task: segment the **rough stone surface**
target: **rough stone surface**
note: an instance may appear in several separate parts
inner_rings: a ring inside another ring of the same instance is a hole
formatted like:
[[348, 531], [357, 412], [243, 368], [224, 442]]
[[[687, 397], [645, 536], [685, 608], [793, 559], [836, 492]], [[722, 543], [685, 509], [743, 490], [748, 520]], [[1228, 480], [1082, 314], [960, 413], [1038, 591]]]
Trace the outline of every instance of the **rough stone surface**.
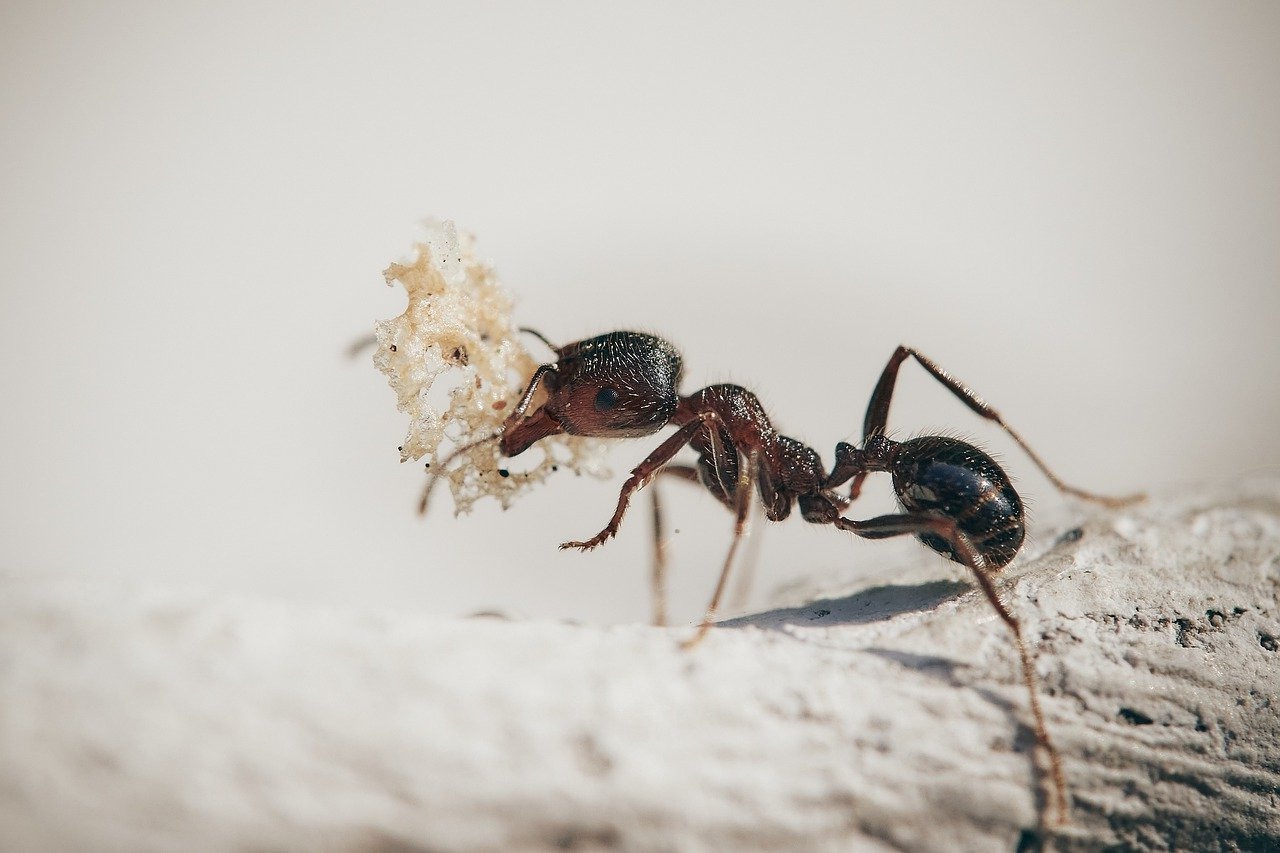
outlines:
[[[734, 620], [689, 654], [676, 647], [688, 629], [587, 626], [350, 612], [171, 591], [8, 577], [0, 582], [0, 835], [5, 849], [724, 850], [1030, 849], [1047, 840], [1036, 831], [1037, 786], [1026, 707], [1009, 638], [978, 593], [942, 562], [922, 557], [921, 571], [905, 580]], [[1079, 506], [1066, 526], [1039, 534], [1049, 546], [1016, 562], [1001, 578], [1002, 589], [1038, 646], [1046, 715], [1063, 758], [1074, 809], [1072, 824], [1047, 842], [1055, 849], [1267, 849], [1280, 843], [1280, 482], [1267, 480], [1165, 497], [1116, 514]]]

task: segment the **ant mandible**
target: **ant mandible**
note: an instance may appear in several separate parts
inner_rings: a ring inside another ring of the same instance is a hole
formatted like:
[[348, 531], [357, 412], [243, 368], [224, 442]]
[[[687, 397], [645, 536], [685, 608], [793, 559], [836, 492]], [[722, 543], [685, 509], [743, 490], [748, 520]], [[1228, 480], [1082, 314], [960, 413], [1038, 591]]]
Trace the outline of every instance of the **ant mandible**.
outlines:
[[[672, 424], [678, 428], [632, 471], [622, 487], [614, 513], [603, 529], [589, 539], [562, 543], [559, 548], [592, 549], [616, 535], [633, 493], [662, 474], [700, 483], [736, 515], [735, 532], [704, 618], [684, 648], [695, 646], [712, 626], [757, 492], [769, 521], [787, 519], [796, 503], [805, 522], [830, 525], [870, 540], [913, 534], [929, 548], [969, 568], [987, 600], [1011, 632], [1018, 653], [1038, 743], [1048, 758], [1056, 813], [1065, 819], [1066, 799], [1060, 758], [1047, 733], [1033, 663], [1019, 621], [999, 597], [992, 575], [1012, 560], [1026, 536], [1023, 506], [1007, 475], [987, 453], [957, 438], [929, 435], [898, 442], [886, 436], [886, 423], [899, 368], [910, 357], [976, 414], [1001, 426], [1061, 492], [1105, 505], [1119, 506], [1141, 499], [1141, 495], [1110, 499], [1064, 484], [989, 404], [918, 351], [900, 345], [888, 361], [871, 396], [864, 422], [861, 447], [839, 442], [830, 474], [813, 448], [776, 431], [754, 393], [734, 384], [715, 384], [681, 397], [678, 390], [683, 365], [677, 349], [661, 338], [640, 332], [616, 331], [557, 347], [532, 329], [527, 329], [555, 352], [557, 361], [539, 366], [500, 433], [487, 440], [499, 440], [503, 456], [516, 457], [543, 438], [557, 434], [612, 438], [646, 436]], [[890, 473], [902, 512], [858, 521], [842, 515], [858, 496], [866, 476], [876, 472]], [[655, 494], [655, 587], [659, 587], [665, 559], [660, 539], [660, 515]], [[686, 444], [698, 454], [696, 467], [670, 463]], [[540, 386], [547, 397], [532, 413], [527, 413]]]

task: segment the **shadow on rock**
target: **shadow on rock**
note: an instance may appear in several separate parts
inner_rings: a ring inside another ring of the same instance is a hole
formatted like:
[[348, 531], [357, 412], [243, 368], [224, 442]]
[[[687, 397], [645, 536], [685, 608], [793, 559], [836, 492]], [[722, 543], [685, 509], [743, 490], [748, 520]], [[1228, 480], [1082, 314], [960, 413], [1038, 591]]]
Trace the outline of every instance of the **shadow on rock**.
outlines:
[[829, 626], [872, 623], [887, 620], [906, 613], [929, 611], [971, 589], [971, 584], [953, 580], [938, 580], [916, 585], [885, 585], [864, 590], [844, 598], [819, 600], [797, 608], [784, 608], [725, 621], [719, 627], [741, 627], [752, 626], [765, 629], [782, 630], [787, 626]]
[[868, 653], [893, 662], [905, 668], [913, 670], [945, 682], [953, 686], [961, 686], [963, 683], [957, 675], [957, 670], [963, 665], [953, 659], [935, 656], [915, 654], [886, 648], [874, 647], [864, 650]]

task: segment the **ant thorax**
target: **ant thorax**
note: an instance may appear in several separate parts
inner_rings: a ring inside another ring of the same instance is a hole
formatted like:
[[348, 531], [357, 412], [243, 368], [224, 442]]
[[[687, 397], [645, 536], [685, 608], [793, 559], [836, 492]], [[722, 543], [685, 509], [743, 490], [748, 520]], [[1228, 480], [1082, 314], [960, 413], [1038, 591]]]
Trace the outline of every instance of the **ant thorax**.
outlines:
[[689, 443], [699, 455], [699, 471], [703, 485], [725, 505], [735, 507], [744, 449], [756, 456], [756, 471], [752, 472], [768, 519], [778, 521], [789, 516], [795, 499], [820, 492], [826, 474], [818, 453], [804, 443], [777, 432], [755, 394], [739, 385], [717, 384], [700, 390], [682, 399], [675, 418], [675, 423], [686, 423], [714, 414], [714, 423]]

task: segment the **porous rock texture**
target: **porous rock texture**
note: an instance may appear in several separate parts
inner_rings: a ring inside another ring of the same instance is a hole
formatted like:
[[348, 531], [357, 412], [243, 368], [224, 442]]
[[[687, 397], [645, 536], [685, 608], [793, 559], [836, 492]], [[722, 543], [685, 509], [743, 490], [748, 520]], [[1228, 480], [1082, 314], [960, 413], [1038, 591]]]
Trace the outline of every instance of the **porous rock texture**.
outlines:
[[1037, 645], [1046, 716], [1063, 758], [1073, 806], [1071, 824], [1059, 833], [1037, 831], [1037, 779], [1025, 700], [1008, 634], [962, 574], [924, 556], [917, 576], [730, 621], [691, 653], [677, 648], [688, 629], [414, 617], [19, 576], [0, 581], [0, 837], [6, 850], [334, 849], [376, 850], [1087, 849], [1276, 849], [1280, 833], [1280, 480], [1263, 480], [1167, 495], [1116, 513], [1080, 506], [1001, 576], [1001, 589]]

